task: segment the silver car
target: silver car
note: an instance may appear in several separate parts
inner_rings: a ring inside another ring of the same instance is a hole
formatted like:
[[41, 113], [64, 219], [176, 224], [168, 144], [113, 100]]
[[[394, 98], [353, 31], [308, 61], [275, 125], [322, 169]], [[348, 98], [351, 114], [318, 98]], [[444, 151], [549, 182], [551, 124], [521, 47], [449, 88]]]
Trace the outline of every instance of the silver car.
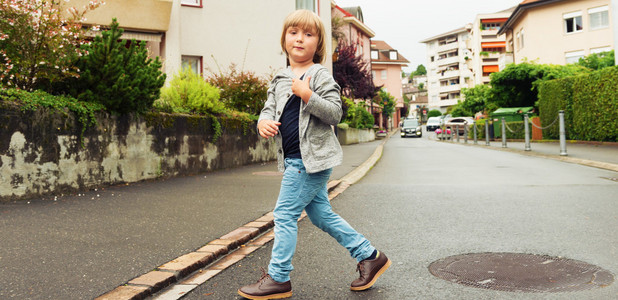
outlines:
[[401, 137], [413, 136], [417, 137], [421, 137], [422, 135], [422, 128], [420, 124], [417, 119], [405, 119], [402, 126], [401, 131]]

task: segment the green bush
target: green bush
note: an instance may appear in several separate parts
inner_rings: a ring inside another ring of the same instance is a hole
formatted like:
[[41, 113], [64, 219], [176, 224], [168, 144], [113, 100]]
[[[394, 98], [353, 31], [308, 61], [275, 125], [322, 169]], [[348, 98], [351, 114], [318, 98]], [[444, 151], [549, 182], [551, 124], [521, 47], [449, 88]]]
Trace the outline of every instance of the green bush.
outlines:
[[[548, 126], [558, 118], [560, 109], [565, 111], [565, 124], [572, 124], [573, 116], [572, 106], [573, 88], [573, 77], [564, 78], [542, 82], [539, 86], [539, 100], [537, 103], [542, 128]], [[543, 130], [543, 134], [544, 138], [553, 139], [559, 139], [559, 122], [556, 121], [551, 127]], [[567, 130], [567, 137], [570, 138], [571, 130]]]
[[572, 126], [571, 132], [573, 137], [579, 140], [610, 141], [614, 142], [618, 140], [618, 91], [618, 66], [602, 69], [587, 76], [578, 76], [573, 79]]
[[441, 111], [434, 109], [432, 110], [430, 110], [427, 115], [427, 118], [434, 117], [438, 117], [442, 115]]
[[361, 129], [366, 129], [373, 128], [374, 122], [375, 121], [373, 116], [365, 107], [364, 103], [353, 104], [355, 103], [346, 97], [342, 97], [348, 107], [347, 113], [345, 117], [343, 122], [349, 125], [349, 127]]
[[183, 68], [161, 91], [161, 98], [155, 102], [155, 107], [163, 111], [172, 112], [187, 113], [192, 112], [206, 114], [219, 114], [225, 111], [225, 107], [223, 103], [219, 101], [220, 93], [219, 89], [206, 82], [200, 75], [195, 73], [189, 68]]
[[[618, 118], [616, 113], [618, 106], [618, 67], [609, 67], [589, 74], [543, 82], [539, 86], [539, 99], [538, 104], [542, 126], [548, 126], [557, 118], [559, 109], [564, 111], [567, 139], [605, 141], [616, 141], [618, 137]], [[553, 126], [548, 129], [544, 130], [544, 137], [555, 139], [559, 138], [559, 125], [557, 121]]]
[[220, 72], [209, 77], [207, 80], [210, 84], [217, 87], [221, 90], [220, 95], [220, 100], [224, 103], [227, 108], [238, 111], [247, 113], [258, 116], [267, 98], [267, 93], [269, 82], [267, 79], [257, 76], [253, 72], [241, 70], [237, 70], [236, 66], [232, 64], [227, 73]]
[[[513, 121], [511, 122], [506, 122], [506, 129], [505, 131], [507, 139], [525, 139], [524, 122], [522, 121]], [[502, 123], [503, 122], [499, 121], [494, 123], [494, 138], [502, 138]], [[529, 128], [530, 132], [532, 130]]]
[[161, 63], [158, 58], [154, 60], [150, 59], [144, 42], [138, 43], [134, 40], [129, 42], [120, 40], [123, 30], [114, 18], [110, 29], [95, 37], [94, 42], [82, 46], [83, 51], [87, 54], [78, 59], [76, 64], [81, 71], [80, 78], [69, 80], [65, 87], [71, 95], [80, 100], [103, 104], [109, 111], [121, 113], [143, 112], [149, 109], [155, 100], [159, 98], [160, 89], [164, 85], [166, 76], [160, 71]]

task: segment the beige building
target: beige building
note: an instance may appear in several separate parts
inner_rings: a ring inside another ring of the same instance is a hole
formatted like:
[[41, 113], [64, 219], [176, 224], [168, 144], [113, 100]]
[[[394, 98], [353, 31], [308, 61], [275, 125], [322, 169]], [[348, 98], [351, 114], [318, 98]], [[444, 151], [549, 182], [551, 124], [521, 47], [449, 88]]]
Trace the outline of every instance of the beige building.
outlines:
[[[106, 0], [106, 4], [87, 14], [86, 24], [109, 25], [113, 16], [117, 18], [120, 26], [126, 30], [123, 38], [147, 41], [153, 56], [160, 56], [169, 79], [180, 70], [182, 65], [188, 65], [202, 73], [219, 72], [219, 68], [226, 70], [232, 63], [245, 70], [253, 71], [258, 75], [272, 74], [275, 70], [286, 67], [285, 54], [281, 51], [280, 42], [281, 32], [284, 18], [294, 10], [303, 8], [312, 10], [318, 14], [325, 25], [327, 49], [332, 54], [331, 24], [331, 0], [281, 0], [259, 1], [191, 0]], [[69, 6], [83, 7], [89, 0], [70, 0]], [[326, 56], [325, 66], [332, 70], [332, 57]]]
[[611, 5], [611, 0], [525, 0], [518, 5], [498, 34], [506, 34], [507, 56], [512, 56], [508, 60], [519, 63], [527, 60], [545, 64], [565, 64], [577, 62], [580, 58], [596, 53], [612, 50], [614, 43]]
[[[472, 86], [489, 83], [490, 79], [490, 74], [501, 70], [499, 66], [501, 57], [505, 57], [506, 51], [506, 39], [504, 35], [498, 35], [498, 32], [502, 27], [516, 7], [491, 14], [478, 14], [472, 26], [468, 43], [468, 47], [471, 51], [469, 59], [466, 61], [469, 68], [473, 70], [474, 75], [468, 84]], [[505, 65], [512, 62], [506, 61], [501, 64]]]
[[470, 24], [463, 27], [420, 41], [426, 44], [427, 58], [427, 73], [428, 109], [438, 109], [444, 113], [448, 107], [455, 105], [461, 100], [461, 89], [465, 87], [470, 87], [472, 81], [473, 73], [468, 65], [468, 60], [471, 59], [472, 53], [468, 48], [468, 42], [472, 25]]

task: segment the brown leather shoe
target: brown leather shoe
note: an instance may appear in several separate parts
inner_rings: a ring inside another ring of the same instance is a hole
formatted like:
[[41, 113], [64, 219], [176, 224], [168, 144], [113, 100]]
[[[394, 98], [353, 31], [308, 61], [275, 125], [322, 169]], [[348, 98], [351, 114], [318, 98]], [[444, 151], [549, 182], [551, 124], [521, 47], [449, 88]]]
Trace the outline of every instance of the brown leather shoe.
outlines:
[[289, 281], [282, 283], [277, 282], [274, 280], [262, 269], [262, 275], [259, 281], [253, 284], [244, 286], [238, 290], [238, 294], [248, 299], [259, 299], [263, 300], [270, 299], [278, 299], [287, 298], [292, 296], [292, 291], [291, 282]]
[[359, 277], [351, 283], [350, 289], [354, 291], [362, 291], [371, 288], [378, 278], [389, 268], [391, 264], [391, 260], [386, 257], [382, 252], [378, 251], [377, 257], [375, 259], [371, 260], [366, 259], [358, 263], [357, 269], [360, 273]]

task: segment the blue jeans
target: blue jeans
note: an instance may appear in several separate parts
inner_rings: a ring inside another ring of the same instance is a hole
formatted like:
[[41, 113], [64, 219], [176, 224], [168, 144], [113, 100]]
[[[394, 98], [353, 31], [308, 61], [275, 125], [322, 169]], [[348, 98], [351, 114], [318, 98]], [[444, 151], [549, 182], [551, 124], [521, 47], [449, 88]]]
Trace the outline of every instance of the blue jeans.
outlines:
[[335, 238], [341, 245], [347, 249], [352, 257], [360, 261], [370, 256], [375, 249], [365, 237], [356, 231], [342, 218], [333, 211], [328, 196], [327, 183], [333, 169], [325, 170], [317, 173], [307, 174], [301, 159], [294, 159], [286, 158], [285, 163], [285, 171], [283, 175], [280, 192], [274, 212], [275, 236], [270, 263], [268, 269], [269, 274], [276, 282], [285, 282], [291, 279], [289, 275], [293, 268], [291, 262], [296, 248], [298, 227], [298, 219], [304, 209], [313, 224]]

